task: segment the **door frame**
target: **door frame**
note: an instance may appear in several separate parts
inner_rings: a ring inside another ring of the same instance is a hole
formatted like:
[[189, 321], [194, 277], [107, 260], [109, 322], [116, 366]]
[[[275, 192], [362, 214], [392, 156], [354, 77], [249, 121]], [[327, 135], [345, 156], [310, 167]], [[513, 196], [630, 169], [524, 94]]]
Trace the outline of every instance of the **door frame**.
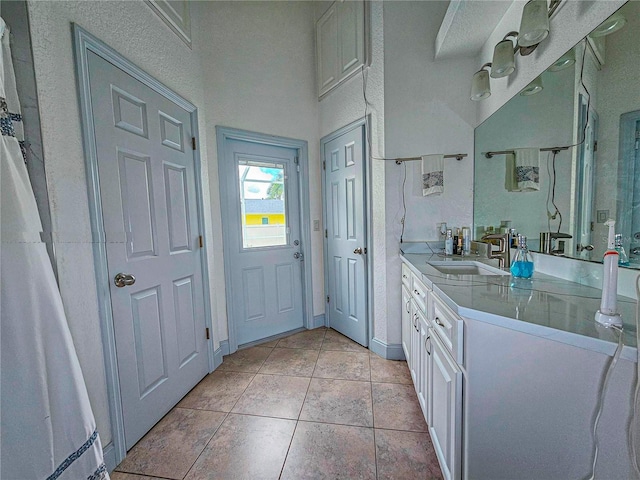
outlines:
[[[249, 131], [217, 125], [216, 130], [218, 165], [226, 160], [225, 153], [228, 142], [236, 140], [298, 150], [299, 171], [299, 203], [301, 238], [301, 252], [305, 258], [301, 264], [303, 275], [302, 293], [303, 299], [303, 326], [308, 329], [314, 328], [313, 313], [312, 264], [313, 255], [311, 247], [309, 178], [308, 145], [307, 141]], [[225, 254], [224, 259], [225, 292], [229, 348], [229, 353], [237, 352], [238, 346], [235, 322], [232, 320], [237, 313], [234, 309], [230, 288], [231, 282], [231, 273], [230, 256]], [[228, 200], [227, 195], [220, 194], [222, 223], [228, 223]], [[229, 229], [223, 228], [223, 251], [230, 244]], [[219, 182], [222, 191], [224, 183]]]
[[[365, 224], [364, 229], [366, 238], [364, 243], [368, 253], [364, 255], [366, 280], [365, 284], [367, 288], [365, 305], [367, 310], [365, 314], [366, 318], [368, 346], [370, 350], [374, 338], [373, 309], [373, 299], [371, 293], [373, 289], [373, 275], [372, 268], [374, 263], [370, 260], [374, 252], [371, 230], [372, 206], [370, 185], [372, 184], [371, 179], [370, 151], [367, 139], [368, 134], [367, 130], [371, 123], [371, 115], [367, 115], [321, 138], [320, 143], [320, 150], [321, 162], [325, 160], [325, 148], [328, 143], [344, 134], [359, 128], [363, 129], [363, 199], [365, 216], [364, 220]], [[325, 299], [329, 291], [328, 245], [328, 239], [323, 234], [324, 274], [324, 283]], [[327, 191], [325, 170], [322, 170], [322, 200], [323, 216], [325, 223], [328, 216], [326, 207]], [[330, 327], [330, 310], [326, 308], [327, 303], [325, 301], [325, 326]]]
[[[635, 172], [635, 159], [625, 159], [625, 153], [635, 150], [636, 136], [636, 123], [640, 121], [640, 110], [635, 110], [620, 115], [619, 132], [618, 171], [618, 178], [617, 187], [619, 193], [616, 204], [617, 212], [631, 211], [633, 200], [635, 176], [640, 174], [640, 172]], [[625, 238], [630, 238], [632, 234], [632, 218], [618, 215], [617, 214], [619, 231], [623, 234], [623, 243]]]
[[[90, 92], [90, 83], [88, 65], [88, 53], [92, 52], [128, 74], [162, 96], [189, 112], [193, 130], [193, 136], [198, 139], [197, 107], [147, 73], [100, 40], [76, 24], [72, 22], [73, 42], [85, 161], [90, 219], [92, 231], [94, 262], [100, 323], [102, 338], [112, 438], [112, 443], [103, 447], [106, 462], [110, 471], [126, 457], [126, 446], [124, 434], [124, 421], [122, 407], [113, 318], [107, 264], [106, 237], [103, 222], [96, 144]], [[205, 228], [201, 161], [200, 150], [196, 148], [194, 155], [198, 226], [203, 237], [203, 246], [200, 250], [201, 260], [204, 301], [205, 326], [213, 332], [211, 309], [206, 232]], [[213, 338], [207, 340], [209, 372], [214, 370]]]

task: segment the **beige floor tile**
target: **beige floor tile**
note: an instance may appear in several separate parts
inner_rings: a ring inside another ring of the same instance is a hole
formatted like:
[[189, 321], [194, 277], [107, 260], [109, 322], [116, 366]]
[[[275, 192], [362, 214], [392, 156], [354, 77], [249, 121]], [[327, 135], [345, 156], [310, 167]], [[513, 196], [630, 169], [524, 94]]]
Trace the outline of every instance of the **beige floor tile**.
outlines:
[[260, 373], [284, 375], [301, 376], [311, 377], [313, 373], [319, 352], [318, 350], [313, 350], [282, 348], [277, 347], [273, 350], [260, 369]]
[[226, 416], [224, 413], [179, 408], [175, 408], [168, 414], [146, 435], [128, 453], [124, 461], [118, 466], [118, 470], [127, 472], [173, 479], [182, 479], [196, 460]]
[[329, 378], [351, 380], [366, 381], [370, 381], [370, 374], [369, 357], [368, 353], [361, 353], [337, 351], [321, 351], [316, 366], [313, 376], [320, 378]]
[[369, 427], [373, 426], [371, 387], [369, 382], [313, 378], [309, 387], [300, 417], [300, 420]]
[[179, 407], [218, 411], [223, 412], [229, 412], [240, 397], [253, 378], [254, 374], [234, 372], [218, 372], [217, 370], [203, 379], [178, 405]]
[[289, 376], [257, 374], [233, 409], [233, 413], [239, 413], [293, 419], [298, 419], [309, 384], [311, 378]]
[[239, 350], [234, 353], [223, 358], [223, 362], [216, 371], [229, 371], [253, 373], [257, 373], [267, 357], [268, 357], [273, 349], [260, 346]]
[[427, 432], [427, 427], [413, 385], [406, 385], [386, 383], [372, 383], [374, 422], [374, 427], [379, 428], [423, 432]]
[[165, 479], [158, 477], [154, 477], [144, 476], [140, 475], [114, 471], [110, 475], [110, 480], [171, 480], [169, 479]]
[[428, 433], [387, 430], [375, 429], [375, 436], [378, 480], [390, 480], [439, 479], [443, 478], [435, 452]]
[[297, 426], [285, 464], [281, 479], [286, 480], [317, 479], [375, 479], [376, 474], [375, 465], [375, 448], [372, 428], [306, 422], [300, 421]]
[[188, 474], [185, 480], [229, 480], [233, 479], [270, 480], [277, 480], [281, 471], [294, 430], [296, 424], [295, 420], [290, 420], [230, 414]]
[[401, 361], [387, 360], [373, 353], [370, 355], [371, 377], [371, 382], [389, 383], [412, 384], [411, 374], [407, 365], [406, 361]]
[[368, 349], [355, 342], [334, 330], [328, 329], [325, 335], [321, 350], [345, 351], [363, 353], [368, 353]]
[[319, 350], [322, 345], [326, 330], [323, 327], [318, 329], [308, 330], [280, 339], [277, 346], [281, 348], [298, 348]]

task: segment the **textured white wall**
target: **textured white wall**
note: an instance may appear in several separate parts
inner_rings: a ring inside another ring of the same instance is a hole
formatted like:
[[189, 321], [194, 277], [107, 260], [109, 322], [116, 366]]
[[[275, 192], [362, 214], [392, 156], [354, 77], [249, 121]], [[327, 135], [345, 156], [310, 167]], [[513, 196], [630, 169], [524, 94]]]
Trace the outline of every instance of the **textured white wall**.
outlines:
[[[204, 104], [199, 49], [202, 44], [198, 29], [194, 29], [194, 50], [189, 49], [144, 2], [115, 1], [87, 2], [57, 1], [44, 2], [30, 1], [29, 6], [34, 59], [41, 113], [42, 133], [60, 287], [67, 317], [87, 386], [92, 406], [104, 446], [110, 442], [111, 437], [101, 337], [98, 314], [92, 241], [88, 208], [87, 187], [72, 45], [71, 21], [77, 23], [198, 106]], [[205, 164], [207, 159], [205, 119], [200, 115], [202, 159]], [[208, 192], [208, 171], [204, 168], [205, 217], [210, 219]], [[199, 3], [193, 2], [194, 18], [198, 18]], [[206, 236], [211, 237], [210, 221]]]
[[[199, 19], [193, 18], [196, 25], [200, 24], [206, 47], [202, 62], [205, 96], [204, 104], [207, 121], [210, 184], [213, 219], [214, 268], [210, 269], [212, 286], [217, 296], [217, 329], [213, 337], [221, 341], [228, 338], [223, 264], [219, 184], [218, 166], [215, 126], [219, 125], [308, 141], [311, 221], [322, 218], [317, 106], [315, 91], [314, 28], [314, 4], [310, 2], [206, 2]], [[312, 258], [313, 304], [314, 316], [324, 313], [323, 280], [322, 231], [312, 232], [310, 252]]]
[[[374, 336], [383, 342], [387, 342], [387, 314], [386, 297], [388, 293], [386, 283], [385, 194], [384, 165], [381, 161], [372, 160], [370, 175], [372, 198], [372, 217], [370, 221], [372, 236], [372, 251], [368, 256], [373, 265], [373, 301], [373, 312], [368, 313], [374, 317]], [[382, 2], [370, 2], [371, 51], [371, 66], [366, 70], [367, 80], [367, 98], [370, 104], [367, 114], [371, 114], [371, 135], [372, 153], [375, 158], [384, 156], [385, 147], [384, 116], [385, 112], [384, 91], [384, 43], [383, 10]], [[365, 104], [362, 91], [363, 85], [363, 76], [358, 74], [323, 97], [319, 105], [319, 115], [320, 137], [325, 136], [365, 115]], [[322, 15], [330, 3], [324, 2], [317, 6], [316, 19]]]
[[[470, 58], [434, 61], [435, 39], [449, 1], [429, 1], [425, 2], [388, 2], [384, 4], [385, 42], [385, 120], [386, 156], [390, 158], [419, 156], [434, 153], [467, 153], [468, 157], [459, 162], [454, 159], [445, 159], [445, 192], [440, 196], [422, 197], [421, 166], [419, 161], [406, 163], [405, 203], [407, 208], [403, 241], [440, 240], [436, 224], [445, 220], [451, 226], [471, 226], [473, 207], [473, 134], [475, 106], [468, 98], [468, 82], [474, 71], [474, 64]], [[388, 343], [400, 343], [401, 337], [400, 322], [401, 302], [399, 289], [401, 265], [398, 254], [403, 211], [402, 192], [405, 166], [387, 161], [385, 190], [387, 261], [387, 299], [389, 316]]]

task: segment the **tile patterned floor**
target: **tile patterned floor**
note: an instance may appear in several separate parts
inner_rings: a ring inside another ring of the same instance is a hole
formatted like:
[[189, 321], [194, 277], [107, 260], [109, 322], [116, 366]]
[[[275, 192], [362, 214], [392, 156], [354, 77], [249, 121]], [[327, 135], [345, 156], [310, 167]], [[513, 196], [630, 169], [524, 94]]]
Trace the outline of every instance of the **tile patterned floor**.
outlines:
[[406, 362], [386, 361], [333, 330], [321, 328], [296, 334], [237, 352], [224, 358], [224, 364], [204, 379], [133, 448], [111, 476], [112, 480], [160, 480], [355, 479], [442, 479], [440, 468], [412, 384]]

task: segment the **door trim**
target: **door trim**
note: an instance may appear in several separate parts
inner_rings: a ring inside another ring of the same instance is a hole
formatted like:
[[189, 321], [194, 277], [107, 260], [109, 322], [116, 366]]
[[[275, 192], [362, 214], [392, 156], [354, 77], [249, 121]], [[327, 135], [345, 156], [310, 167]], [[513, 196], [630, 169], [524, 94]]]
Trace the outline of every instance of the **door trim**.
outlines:
[[[73, 41], [85, 161], [90, 218], [92, 233], [94, 259], [100, 324], [102, 337], [113, 449], [115, 454], [115, 465], [119, 464], [126, 456], [126, 446], [124, 434], [124, 425], [115, 341], [115, 336], [107, 266], [106, 240], [104, 228], [97, 160], [97, 153], [90, 93], [90, 83], [88, 67], [88, 52], [92, 52], [104, 59], [172, 102], [189, 112], [195, 137], [199, 138], [196, 106], [185, 99], [76, 24], [72, 22]], [[207, 256], [207, 246], [203, 206], [202, 175], [200, 149], [195, 149], [194, 154], [198, 226], [204, 239], [201, 257], [204, 302], [205, 324], [212, 331], [210, 292]], [[207, 340], [208, 350], [209, 372], [214, 369], [213, 339]], [[104, 446], [104, 450], [110, 449], [110, 444]]]
[[[618, 178], [617, 187], [618, 191], [624, 195], [619, 195], [616, 204], [617, 212], [631, 211], [633, 201], [634, 185], [634, 179], [640, 172], [635, 172], [635, 158], [625, 160], [625, 153], [635, 150], [636, 134], [636, 124], [640, 119], [640, 110], [636, 110], [620, 115], [619, 132], [618, 171]], [[623, 234], [623, 238], [631, 238], [632, 234], [632, 217], [623, 217], [618, 220], [619, 231]]]
[[[313, 328], [313, 311], [312, 264], [313, 254], [311, 246], [309, 179], [308, 145], [307, 141], [237, 129], [218, 125], [216, 129], [218, 163], [225, 161], [225, 151], [228, 141], [236, 140], [286, 148], [297, 149], [300, 169], [299, 182], [299, 205], [301, 229], [301, 252], [304, 256], [304, 262], [302, 262], [303, 280], [302, 290], [303, 300], [303, 326], [308, 329]], [[231, 281], [230, 273], [231, 269], [229, 255], [224, 255], [225, 292], [230, 353], [237, 351], [238, 347], [235, 324], [232, 320], [235, 314], [229, 286]], [[221, 195], [221, 211], [224, 219], [228, 207], [226, 197]], [[230, 245], [229, 229], [223, 229], [223, 245]]]
[[[365, 223], [365, 245], [367, 249], [367, 253], [364, 258], [367, 290], [366, 295], [366, 309], [368, 346], [370, 350], [374, 342], [373, 307], [372, 291], [373, 293], [373, 283], [372, 260], [374, 251], [371, 230], [372, 207], [370, 186], [371, 186], [370, 150], [367, 140], [367, 129], [371, 124], [371, 114], [353, 122], [321, 138], [320, 143], [320, 162], [324, 161], [326, 144], [347, 133], [359, 128], [363, 128], [363, 144], [364, 150], [363, 179]], [[323, 234], [324, 274], [324, 285], [325, 297], [329, 291], [328, 260], [328, 240]], [[323, 219], [328, 219], [326, 208], [326, 182], [325, 171], [322, 170], [322, 193]], [[330, 325], [330, 314], [325, 301], [325, 327]]]

